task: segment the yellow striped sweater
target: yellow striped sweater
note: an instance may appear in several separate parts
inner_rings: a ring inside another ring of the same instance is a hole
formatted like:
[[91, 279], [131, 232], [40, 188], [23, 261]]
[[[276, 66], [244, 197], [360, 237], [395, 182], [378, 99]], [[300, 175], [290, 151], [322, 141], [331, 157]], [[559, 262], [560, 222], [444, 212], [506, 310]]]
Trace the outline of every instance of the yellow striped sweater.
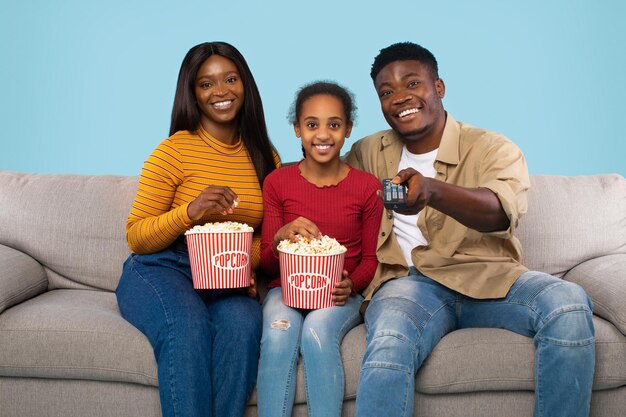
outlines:
[[[201, 127], [198, 131], [180, 131], [161, 142], [144, 163], [140, 177], [138, 189], [126, 226], [127, 241], [131, 250], [139, 254], [153, 253], [165, 249], [187, 230], [197, 224], [229, 220], [248, 224], [255, 229], [253, 242], [252, 265], [254, 269], [258, 266], [260, 258], [260, 227], [263, 216], [263, 207], [261, 190], [252, 161], [241, 139], [235, 145], [226, 145], [211, 136]], [[196, 222], [192, 221], [187, 214], [187, 207], [208, 185], [229, 186], [239, 197], [240, 201], [234, 213], [226, 216], [219, 214], [209, 215]], [[275, 166], [280, 166], [280, 159], [274, 151]]]

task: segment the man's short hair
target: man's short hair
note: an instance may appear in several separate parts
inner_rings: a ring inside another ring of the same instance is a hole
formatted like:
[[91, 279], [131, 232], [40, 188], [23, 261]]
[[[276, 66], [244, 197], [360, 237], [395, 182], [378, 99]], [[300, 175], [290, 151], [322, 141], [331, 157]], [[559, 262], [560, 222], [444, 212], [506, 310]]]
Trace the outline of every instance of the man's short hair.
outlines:
[[433, 73], [435, 79], [439, 79], [437, 61], [433, 54], [427, 49], [417, 44], [410, 42], [399, 42], [391, 45], [380, 50], [379, 54], [375, 57], [370, 74], [373, 81], [382, 69], [388, 64], [396, 61], [411, 60], [416, 60], [427, 66]]

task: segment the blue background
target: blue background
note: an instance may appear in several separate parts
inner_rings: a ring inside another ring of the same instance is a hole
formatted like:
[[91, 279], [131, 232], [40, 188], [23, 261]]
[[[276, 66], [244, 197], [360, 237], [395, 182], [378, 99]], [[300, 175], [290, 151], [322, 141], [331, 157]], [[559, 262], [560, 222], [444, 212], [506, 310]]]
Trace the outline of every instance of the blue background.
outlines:
[[247, 59], [262, 93], [270, 135], [284, 161], [300, 159], [300, 147], [285, 117], [297, 87], [316, 79], [334, 79], [354, 91], [359, 109], [357, 123], [345, 150], [361, 136], [386, 128], [368, 72], [378, 50], [394, 42], [408, 40], [422, 44], [436, 54], [447, 89], [444, 106], [459, 120], [503, 133], [519, 145], [526, 156], [531, 174], [585, 175], [599, 173], [626, 173], [626, 136], [623, 132], [626, 88], [626, 2], [569, 0], [509, 2], [497, 1], [266, 1], [163, 1], [159, 0], [55, 1], [1, 0], [0, 13], [0, 120], [2, 124], [0, 169], [29, 172], [137, 175], [150, 151], [167, 136], [176, 80], [182, 58], [191, 47], [204, 41], [223, 40], [236, 45]]

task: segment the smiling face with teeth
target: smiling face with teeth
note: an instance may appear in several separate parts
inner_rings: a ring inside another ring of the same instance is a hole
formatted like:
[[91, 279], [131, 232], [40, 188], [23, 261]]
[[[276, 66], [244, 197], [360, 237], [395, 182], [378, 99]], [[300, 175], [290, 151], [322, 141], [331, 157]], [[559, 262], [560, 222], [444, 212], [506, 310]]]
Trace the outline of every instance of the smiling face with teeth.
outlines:
[[310, 97], [302, 103], [298, 119], [294, 125], [294, 130], [297, 137], [301, 138], [302, 144], [307, 160], [319, 164], [326, 164], [330, 162], [340, 162], [339, 155], [346, 138], [350, 136], [352, 124], [348, 119], [344, 106], [340, 99], [330, 94], [318, 94]]
[[219, 55], [211, 55], [199, 68], [196, 77], [195, 90], [196, 100], [201, 113], [201, 124], [206, 130], [218, 139], [224, 141], [224, 137], [229, 141], [238, 139], [237, 127], [237, 117], [244, 101], [244, 86], [235, 63], [229, 59]]
[[392, 62], [381, 69], [374, 81], [375, 87], [379, 97], [383, 114], [386, 120], [393, 130], [400, 135], [410, 152], [416, 154], [426, 153], [438, 148], [445, 124], [446, 116], [442, 102], [445, 92], [445, 86], [442, 80], [436, 77], [432, 70], [427, 66], [416, 60], [401, 60]]

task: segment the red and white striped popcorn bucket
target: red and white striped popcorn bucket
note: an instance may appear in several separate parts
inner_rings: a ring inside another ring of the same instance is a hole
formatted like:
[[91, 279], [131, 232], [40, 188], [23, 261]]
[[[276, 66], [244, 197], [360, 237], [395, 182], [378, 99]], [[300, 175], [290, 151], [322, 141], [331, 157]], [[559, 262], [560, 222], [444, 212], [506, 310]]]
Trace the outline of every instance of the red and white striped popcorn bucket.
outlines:
[[334, 306], [332, 299], [332, 292], [336, 283], [341, 280], [344, 262], [345, 252], [332, 255], [306, 254], [296, 254], [279, 251], [279, 257], [281, 277], [282, 298], [285, 305], [295, 308], [310, 309], [320, 309]]
[[250, 283], [251, 267], [251, 253], [253, 232], [238, 231], [230, 232], [186, 232], [186, 238], [189, 254], [194, 289], [215, 289], [248, 287]]

